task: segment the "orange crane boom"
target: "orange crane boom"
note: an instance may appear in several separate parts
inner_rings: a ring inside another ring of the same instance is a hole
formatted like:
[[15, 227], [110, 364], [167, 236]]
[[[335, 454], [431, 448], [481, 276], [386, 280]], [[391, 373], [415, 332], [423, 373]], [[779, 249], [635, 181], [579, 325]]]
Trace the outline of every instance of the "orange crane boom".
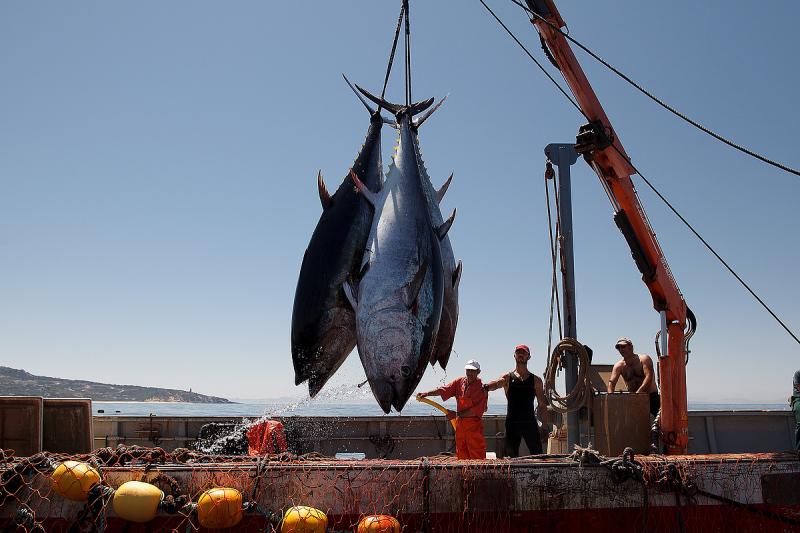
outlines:
[[575, 148], [598, 175], [614, 207], [614, 220], [626, 239], [635, 262], [652, 296], [654, 309], [661, 313], [668, 340], [666, 353], [659, 354], [660, 384], [662, 398], [661, 417], [662, 438], [669, 454], [686, 454], [688, 445], [688, 417], [685, 370], [686, 352], [685, 330], [687, 326], [687, 307], [637, 195], [631, 176], [637, 172], [632, 166], [620, 140], [566, 39], [559, 29], [566, 26], [552, 0], [526, 0], [529, 9], [536, 14], [531, 20], [546, 45], [589, 123], [581, 127], [577, 136]]

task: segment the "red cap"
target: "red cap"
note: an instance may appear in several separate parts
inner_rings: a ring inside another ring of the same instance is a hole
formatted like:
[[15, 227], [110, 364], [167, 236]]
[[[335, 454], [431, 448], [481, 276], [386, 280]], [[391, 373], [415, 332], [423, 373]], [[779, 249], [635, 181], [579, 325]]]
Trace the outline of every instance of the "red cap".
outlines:
[[515, 349], [515, 352], [520, 350], [525, 351], [529, 356], [530, 354], [530, 350], [528, 346], [523, 344], [519, 344], [521, 345], [517, 345]]

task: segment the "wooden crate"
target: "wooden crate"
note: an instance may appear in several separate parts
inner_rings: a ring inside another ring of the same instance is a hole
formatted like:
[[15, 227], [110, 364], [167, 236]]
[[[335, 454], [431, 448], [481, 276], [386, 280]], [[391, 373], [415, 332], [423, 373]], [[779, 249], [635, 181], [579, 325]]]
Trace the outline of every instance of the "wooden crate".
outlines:
[[619, 392], [611, 394], [601, 392], [593, 397], [594, 438], [594, 448], [604, 455], [609, 456], [619, 456], [626, 447], [630, 447], [638, 454], [646, 454], [650, 452], [650, 431], [649, 394], [645, 393], [636, 393]]
[[1, 396], [0, 401], [0, 448], [14, 450], [15, 455], [19, 457], [26, 457], [34, 455], [42, 451], [43, 441], [43, 401], [42, 397], [12, 396]]

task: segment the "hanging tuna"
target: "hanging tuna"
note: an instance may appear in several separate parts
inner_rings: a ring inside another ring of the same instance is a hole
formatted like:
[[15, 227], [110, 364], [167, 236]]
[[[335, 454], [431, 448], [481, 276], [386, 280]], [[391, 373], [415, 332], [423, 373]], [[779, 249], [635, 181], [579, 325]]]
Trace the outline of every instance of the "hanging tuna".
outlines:
[[[438, 361], [442, 368], [446, 368], [452, 350], [458, 319], [458, 288], [460, 281], [462, 265], [461, 261], [456, 262], [449, 236], [445, 235], [440, 243], [444, 281], [444, 289], [442, 310], [436, 345], [430, 360], [431, 365]], [[423, 122], [445, 101], [445, 97], [425, 115], [413, 123], [413, 129], [414, 149], [418, 163], [421, 180], [432, 222], [437, 227], [441, 226], [444, 221], [439, 205], [453, 178], [452, 173], [439, 190], [434, 189], [424, 164], [419, 144], [418, 131]]]
[[[358, 194], [350, 178], [346, 176], [332, 197], [328, 192], [320, 173], [317, 180], [319, 195], [323, 210], [304, 255], [294, 299], [291, 334], [291, 345], [296, 385], [308, 380], [310, 396], [314, 397], [340, 366], [356, 345], [355, 313], [343, 293], [342, 286], [345, 281], [358, 273], [372, 223], [374, 208]], [[361, 98], [370, 113], [370, 124], [365, 141], [353, 165], [352, 171], [368, 191], [377, 193], [382, 187], [381, 132], [383, 120], [378, 110], [374, 110]]]
[[350, 174], [359, 190], [376, 210], [360, 272], [358, 278], [345, 283], [345, 291], [355, 309], [358, 351], [372, 391], [381, 408], [388, 413], [392, 406], [400, 412], [418, 384], [429, 361], [436, 359], [436, 342], [442, 310], [445, 283], [440, 245], [453, 221], [453, 217], [437, 226], [433, 223], [423, 181], [429, 178], [422, 176], [413, 116], [424, 111], [433, 103], [432, 99], [406, 106], [395, 105], [373, 96], [359, 87], [361, 92], [380, 106], [395, 114], [399, 131], [398, 142], [386, 180], [381, 191], [375, 194], [355, 173]]

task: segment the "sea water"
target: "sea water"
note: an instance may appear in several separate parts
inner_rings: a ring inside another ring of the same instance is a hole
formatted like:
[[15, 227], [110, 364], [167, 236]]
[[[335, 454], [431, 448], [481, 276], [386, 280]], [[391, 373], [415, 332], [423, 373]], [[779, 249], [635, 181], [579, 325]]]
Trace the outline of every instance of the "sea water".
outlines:
[[[441, 416], [441, 412], [427, 405], [418, 403], [412, 397], [401, 413], [393, 412], [389, 415], [385, 415], [376, 403], [319, 403], [302, 399], [277, 402], [273, 401], [253, 401], [243, 400], [243, 403], [218, 404], [165, 402], [110, 402], [94, 401], [92, 407], [94, 415], [137, 416], [185, 416], [202, 417], [213, 416], [228, 417], [293, 416], [368, 417], [373, 416], [419, 416], [434, 415]], [[789, 410], [788, 404], [748, 404], [689, 402], [689, 410]], [[506, 415], [506, 403], [497, 403], [488, 405], [487, 415]], [[453, 401], [443, 403], [450, 408], [454, 408]]]

